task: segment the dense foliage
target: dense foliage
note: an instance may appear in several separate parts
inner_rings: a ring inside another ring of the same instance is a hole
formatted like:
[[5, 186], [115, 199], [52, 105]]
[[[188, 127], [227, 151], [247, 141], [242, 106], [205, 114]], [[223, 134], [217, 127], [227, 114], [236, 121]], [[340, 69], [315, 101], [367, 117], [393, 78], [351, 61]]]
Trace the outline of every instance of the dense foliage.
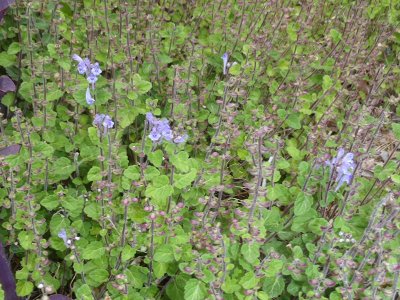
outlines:
[[395, 299], [399, 291], [400, 253], [399, 246], [400, 144], [400, 0], [365, 1], [311, 0], [306, 1], [166, 0], [18, 0], [5, 11], [1, 7], [0, 46], [0, 84], [1, 109], [0, 130], [0, 236], [2, 244], [0, 254], [0, 299], [16, 299], [16, 295], [30, 299], [45, 299], [56, 293], [75, 299], [169, 299], [173, 300], [232, 299]]

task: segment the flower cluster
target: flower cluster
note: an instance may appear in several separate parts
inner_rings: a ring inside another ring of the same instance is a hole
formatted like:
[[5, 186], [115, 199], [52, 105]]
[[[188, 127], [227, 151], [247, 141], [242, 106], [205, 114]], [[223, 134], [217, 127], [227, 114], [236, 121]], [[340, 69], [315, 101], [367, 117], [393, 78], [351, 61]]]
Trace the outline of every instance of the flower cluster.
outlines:
[[[79, 74], [86, 74], [87, 80], [91, 85], [92, 83], [92, 88], [94, 91], [94, 85], [96, 81], [97, 83], [98, 77], [102, 72], [100, 68], [99, 63], [95, 62], [97, 63], [92, 64], [88, 58], [86, 58], [82, 59], [79, 55], [75, 54], [71, 58], [79, 63], [77, 67]], [[93, 105], [95, 101], [93, 97], [91, 95], [89, 87], [88, 87], [86, 91], [86, 101], [88, 105]]]
[[336, 180], [337, 184], [336, 191], [345, 183], [350, 184], [353, 174], [354, 168], [355, 170], [354, 154], [349, 152], [345, 154], [344, 149], [340, 148], [336, 157], [331, 160], [328, 160], [324, 163], [331, 168], [331, 175], [335, 170], [337, 173]]
[[180, 144], [185, 142], [188, 137], [188, 135], [187, 134], [179, 135], [175, 134], [172, 130], [167, 119], [158, 119], [151, 113], [147, 113], [146, 115], [146, 119], [148, 122], [150, 127], [150, 131], [149, 138], [154, 142], [162, 142], [163, 138], [164, 139], [168, 141], [171, 141], [176, 144]]
[[94, 119], [93, 124], [94, 125], [99, 128], [103, 128], [104, 133], [106, 133], [108, 129], [109, 129], [113, 128], [114, 124], [111, 117], [109, 115], [101, 114], [96, 114]]

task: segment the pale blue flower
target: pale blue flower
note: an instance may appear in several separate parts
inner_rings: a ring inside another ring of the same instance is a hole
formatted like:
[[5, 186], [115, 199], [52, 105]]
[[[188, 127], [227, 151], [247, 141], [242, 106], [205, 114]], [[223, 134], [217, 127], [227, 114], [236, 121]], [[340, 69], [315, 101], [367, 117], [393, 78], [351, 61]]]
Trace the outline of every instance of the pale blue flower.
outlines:
[[354, 155], [353, 153], [345, 153], [345, 150], [342, 148], [340, 148], [336, 157], [331, 160], [326, 160], [325, 164], [330, 167], [330, 174], [332, 175], [333, 172], [336, 172], [336, 178], [337, 186], [335, 190], [336, 191], [345, 183], [350, 184], [353, 174], [355, 168]]
[[188, 136], [187, 134], [182, 134], [184, 135], [180, 135], [174, 138], [174, 143], [179, 144], [183, 143], [187, 140]]
[[64, 228], [60, 230], [58, 234], [58, 237], [62, 239], [63, 240], [66, 247], [69, 247], [68, 239], [67, 234], [65, 229]]
[[99, 64], [97, 61], [96, 63], [91, 65], [91, 73], [96, 76], [99, 76], [102, 72], [102, 71], [99, 66]]
[[93, 105], [95, 101], [95, 100], [91, 95], [89, 86], [86, 91], [86, 101], [88, 105]]
[[96, 114], [94, 119], [93, 124], [94, 125], [103, 130], [105, 134], [109, 128], [110, 129], [113, 128], [114, 124], [111, 117], [109, 115], [101, 114]]
[[223, 74], [226, 75], [227, 73], [227, 66], [229, 57], [228, 53], [224, 53], [222, 57], [221, 58], [223, 61]]
[[93, 84], [98, 80], [97, 76], [91, 73], [87, 76], [87, 81], [92, 84]]

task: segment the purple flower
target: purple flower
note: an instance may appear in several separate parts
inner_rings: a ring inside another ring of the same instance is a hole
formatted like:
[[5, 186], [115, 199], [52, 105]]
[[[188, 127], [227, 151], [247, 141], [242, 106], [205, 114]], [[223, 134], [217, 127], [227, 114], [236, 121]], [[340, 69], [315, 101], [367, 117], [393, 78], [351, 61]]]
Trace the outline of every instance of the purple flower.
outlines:
[[149, 113], [146, 113], [146, 119], [149, 123], [150, 125], [154, 125], [156, 120], [156, 119], [152, 113], [151, 112], [147, 112]]
[[98, 80], [97, 76], [91, 73], [87, 76], [87, 81], [92, 84], [93, 84]]
[[114, 124], [114, 123], [109, 115], [100, 114], [96, 114], [93, 123], [93, 125], [97, 126], [98, 128], [102, 128], [104, 131], [104, 133], [108, 131], [106, 130], [113, 128]]
[[226, 75], [227, 73], [227, 66], [229, 57], [228, 53], [224, 53], [222, 57], [221, 55], [221, 59], [223, 60], [223, 74]]
[[179, 144], [185, 142], [187, 138], [187, 135], [179, 136], [175, 134], [171, 128], [168, 120], [164, 118], [165, 119], [158, 119], [150, 112], [146, 114], [146, 120], [148, 121], [150, 128], [150, 132], [149, 137], [152, 141], [158, 143], [163, 141], [161, 140], [171, 141], [177, 144]]
[[149, 138], [154, 142], [156, 142], [160, 140], [162, 136], [157, 130], [158, 129], [154, 128], [151, 131], [150, 135], [149, 133]]
[[91, 96], [89, 86], [86, 91], [86, 101], [88, 105], [93, 105], [95, 101], [95, 99]]
[[188, 136], [186, 133], [182, 135], [180, 135], [174, 138], [174, 143], [179, 144], [183, 143], [187, 140]]
[[60, 230], [58, 234], [58, 237], [62, 239], [63, 240], [66, 247], [68, 248], [69, 246], [67, 234], [65, 229], [64, 228]]
[[354, 155], [353, 153], [345, 153], [345, 150], [342, 148], [340, 148], [336, 157], [331, 160], [326, 160], [325, 164], [330, 167], [330, 174], [336, 171], [336, 178], [337, 186], [335, 190], [336, 191], [345, 183], [350, 184], [353, 174], [355, 168]]
[[84, 74], [88, 72], [88, 68], [90, 67], [90, 62], [88, 58], [83, 59], [79, 56], [76, 54], [75, 53], [72, 57], [72, 59], [78, 62], [78, 70], [79, 74]]
[[91, 73], [96, 76], [99, 76], [102, 72], [102, 71], [99, 66], [99, 64], [97, 61], [96, 63], [91, 65]]
[[102, 72], [102, 70], [101, 70], [98, 62], [91, 64], [90, 60], [88, 58], [82, 59], [79, 55], [75, 54], [72, 57], [72, 59], [78, 62], [78, 66], [77, 67], [79, 74], [86, 74], [88, 82], [92, 84], [93, 84], [99, 79], [97, 78]]

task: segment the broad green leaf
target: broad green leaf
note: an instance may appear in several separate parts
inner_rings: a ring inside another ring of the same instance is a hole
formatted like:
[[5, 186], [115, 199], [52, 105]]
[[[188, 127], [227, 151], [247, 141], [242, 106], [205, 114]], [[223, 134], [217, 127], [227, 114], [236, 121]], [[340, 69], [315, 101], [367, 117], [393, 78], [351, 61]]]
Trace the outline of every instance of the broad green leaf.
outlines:
[[271, 298], [277, 297], [282, 294], [283, 290], [284, 292], [285, 283], [282, 277], [281, 276], [277, 276], [275, 277], [265, 278], [263, 285], [263, 291], [267, 293]]
[[324, 92], [331, 88], [333, 84], [333, 82], [329, 75], [324, 75], [323, 78], [322, 87]]
[[16, 60], [16, 56], [14, 55], [9, 54], [6, 52], [1, 52], [0, 55], [0, 66], [7, 68], [15, 64]]
[[82, 258], [87, 260], [96, 259], [104, 255], [105, 254], [105, 250], [102, 243], [98, 241], [95, 241], [90, 243], [82, 249]]
[[273, 277], [277, 275], [282, 269], [284, 262], [281, 260], [274, 259], [268, 263], [267, 264], [265, 273], [266, 277]]
[[187, 300], [203, 300], [205, 299], [207, 295], [207, 291], [205, 286], [202, 282], [197, 279], [192, 279], [188, 280], [185, 285], [184, 294], [184, 299]]
[[292, 113], [294, 114], [290, 114], [286, 120], [287, 121], [285, 121], [288, 126], [294, 129], [300, 129], [301, 127], [300, 114], [298, 113]]
[[18, 296], [27, 296], [31, 294], [33, 290], [34, 286], [32, 282], [28, 281], [18, 281], [16, 285], [16, 291]]
[[400, 141], [400, 123], [392, 123], [391, 126], [392, 124], [392, 129], [394, 134], [396, 138], [396, 139]]
[[59, 198], [58, 196], [53, 194], [54, 195], [49, 195], [45, 197], [45, 198], [40, 201], [40, 204], [48, 210], [52, 210], [58, 207], [59, 205]]
[[188, 172], [190, 168], [189, 165], [189, 156], [187, 152], [183, 151], [171, 156], [170, 159], [171, 162], [179, 171], [184, 172]]
[[89, 170], [89, 171], [87, 175], [87, 179], [90, 181], [94, 182], [95, 181], [100, 181], [102, 178], [101, 171], [100, 167], [94, 166]]
[[139, 167], [135, 165], [136, 166], [130, 166], [127, 168], [125, 170], [123, 174], [124, 174], [124, 176], [131, 180], [138, 180], [140, 177], [140, 171]]
[[98, 287], [100, 284], [108, 281], [109, 274], [108, 274], [107, 270], [103, 269], [95, 269], [88, 273], [88, 278], [96, 283], [98, 284], [93, 286]]
[[172, 262], [175, 260], [174, 256], [174, 252], [172, 246], [167, 244], [168, 245], [162, 245], [156, 248], [154, 256], [154, 260], [158, 262], [167, 263]]
[[247, 261], [251, 264], [255, 263], [257, 260], [260, 254], [260, 249], [259, 251], [260, 246], [259, 244], [252, 242], [246, 242], [248, 243], [244, 243], [241, 248], [241, 253], [245, 259]]
[[146, 189], [145, 193], [146, 197], [149, 197], [155, 200], [160, 205], [166, 199], [173, 194], [174, 189], [173, 188], [169, 183], [169, 179], [166, 175], [162, 175], [153, 179], [153, 181]]
[[308, 195], [303, 192], [302, 192], [300, 193], [299, 193], [295, 201], [294, 208], [294, 214], [297, 216], [303, 215], [308, 212], [308, 211], [311, 207], [313, 203], [313, 201], [312, 197]]
[[148, 157], [151, 163], [156, 167], [160, 167], [162, 163], [163, 159], [163, 152], [159, 149], [155, 151], [148, 154]]
[[197, 172], [195, 169], [190, 169], [192, 170], [188, 173], [184, 174], [176, 174], [174, 177], [174, 186], [180, 189], [182, 189], [190, 185], [196, 178]]
[[240, 280], [239, 282], [245, 290], [246, 289], [251, 289], [255, 287], [258, 283], [259, 282], [259, 278], [257, 278], [253, 272], [248, 271]]

